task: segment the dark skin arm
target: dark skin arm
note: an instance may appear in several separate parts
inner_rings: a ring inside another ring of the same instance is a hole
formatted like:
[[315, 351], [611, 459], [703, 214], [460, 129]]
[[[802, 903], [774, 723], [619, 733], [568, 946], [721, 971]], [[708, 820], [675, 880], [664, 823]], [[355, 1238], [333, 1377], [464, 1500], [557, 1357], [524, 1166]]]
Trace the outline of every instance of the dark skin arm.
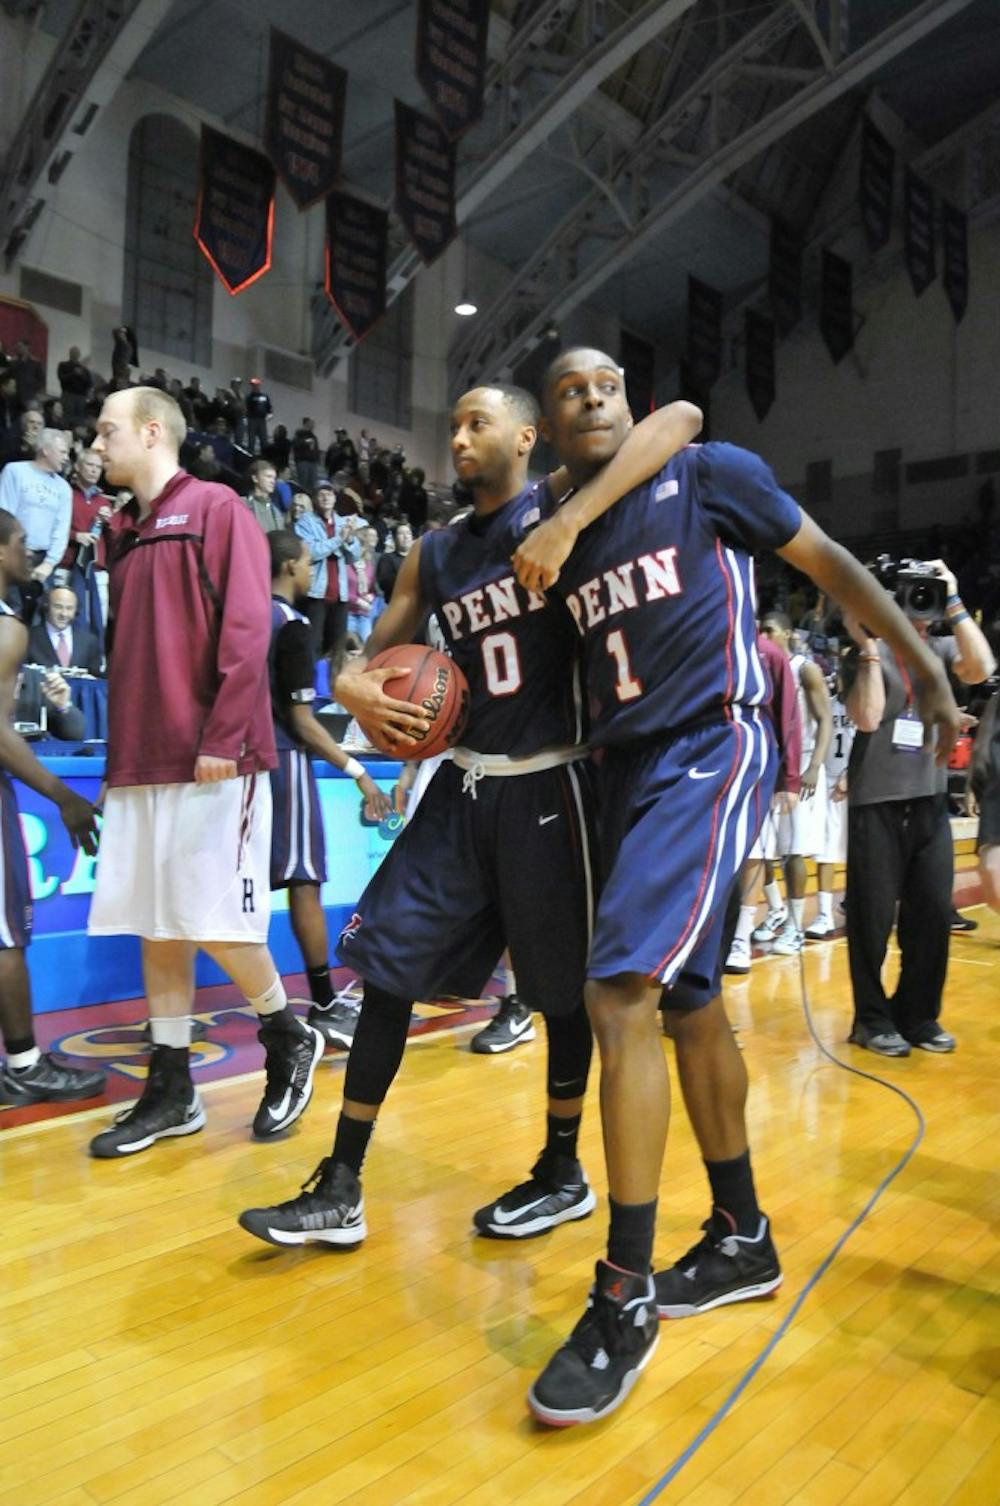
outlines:
[[823, 766], [833, 733], [832, 711], [825, 681], [821, 672], [816, 664], [808, 662], [802, 666], [801, 681], [808, 707], [817, 724], [816, 742], [810, 763], [801, 775], [803, 797], [807, 798], [815, 792], [820, 770]]
[[[310, 752], [330, 763], [338, 769], [345, 770], [351, 757], [333, 739], [323, 727], [315, 715], [310, 704], [294, 703], [291, 709], [291, 723], [296, 736]], [[376, 786], [367, 771], [356, 781], [365, 799], [366, 811], [372, 819], [381, 819], [391, 811], [392, 805], [390, 798]]]
[[85, 798], [72, 790], [39, 762], [26, 743], [13, 729], [11, 722], [14, 707], [17, 677], [27, 648], [28, 636], [26, 628], [17, 620], [4, 616], [0, 621], [0, 767], [56, 805], [73, 843], [91, 856], [97, 852], [98, 838], [94, 808]]
[[419, 742], [408, 733], [424, 731], [428, 718], [426, 712], [410, 703], [393, 699], [384, 691], [384, 683], [406, 671], [391, 668], [367, 670], [365, 663], [383, 650], [412, 642], [423, 623], [427, 608], [420, 589], [418, 540], [410, 549], [398, 574], [391, 599], [376, 624], [365, 646], [365, 660], [345, 668], [337, 678], [334, 689], [335, 698], [367, 727], [398, 743], [402, 757]]
[[808, 577], [865, 627], [873, 637], [883, 638], [907, 665], [912, 673], [927, 746], [937, 730], [936, 763], [945, 765], [960, 727], [959, 712], [940, 661], [921, 639], [892, 598], [854, 557], [825, 534], [812, 519], [803, 513], [801, 527], [793, 539], [776, 553]]

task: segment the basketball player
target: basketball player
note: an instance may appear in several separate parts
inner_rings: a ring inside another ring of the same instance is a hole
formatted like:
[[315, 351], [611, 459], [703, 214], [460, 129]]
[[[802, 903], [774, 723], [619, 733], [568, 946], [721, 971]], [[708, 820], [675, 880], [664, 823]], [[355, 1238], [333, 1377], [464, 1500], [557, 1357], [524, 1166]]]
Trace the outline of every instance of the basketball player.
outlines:
[[[939, 729], [939, 757], [947, 758], [959, 717], [940, 665], [869, 573], [804, 516], [758, 457], [724, 443], [687, 448], [580, 536], [566, 559], [575, 529], [557, 517], [525, 542], [516, 559], [519, 578], [531, 590], [557, 583], [581, 635], [593, 719], [590, 740], [604, 752], [599, 771], [603, 888], [588, 965], [587, 1005], [601, 1054], [601, 1110], [611, 1203], [607, 1259], [599, 1260], [588, 1309], [530, 1390], [529, 1403], [538, 1419], [561, 1426], [600, 1418], [622, 1403], [657, 1343], [657, 1316], [681, 1316], [772, 1290], [781, 1282], [777, 1256], [755, 1194], [744, 1120], [746, 1074], [719, 997], [720, 934], [726, 897], [759, 824], [774, 778], [774, 741], [759, 708], [767, 690], [755, 644], [751, 550], [771, 548], [877, 630], [910, 663], [920, 687], [925, 724]], [[619, 450], [631, 422], [619, 367], [602, 352], [577, 348], [556, 358], [545, 380], [543, 429], [575, 484], [582, 484]], [[656, 1011], [665, 984], [677, 1015], [673, 1032], [687, 1107], [707, 1166], [715, 1205], [703, 1238], [673, 1269], [650, 1276], [659, 1180], [669, 1114], [669, 1085]], [[543, 512], [557, 499], [542, 496]]]
[[11, 775], [55, 804], [74, 845], [93, 855], [97, 847], [95, 812], [89, 802], [41, 765], [11, 724], [16, 702], [16, 687], [28, 642], [28, 630], [3, 599], [14, 586], [27, 586], [33, 572], [22, 525], [10, 512], [0, 508], [0, 1027], [7, 1056], [0, 1070], [0, 1104], [16, 1107], [42, 1102], [72, 1101], [94, 1097], [103, 1091], [106, 1076], [100, 1071], [75, 1069], [37, 1047], [34, 1034], [30, 980], [25, 955], [32, 926], [32, 904], [27, 861]]
[[195, 952], [203, 948], [243, 991], [260, 1019], [259, 1037], [266, 1051], [267, 1087], [253, 1123], [254, 1136], [268, 1140], [295, 1121], [307, 1105], [324, 1039], [293, 1014], [268, 949], [271, 800], [267, 773], [276, 760], [267, 684], [270, 619], [268, 548], [263, 533], [240, 499], [225, 486], [198, 481], [179, 468], [178, 452], [187, 428], [178, 404], [160, 390], [140, 387], [113, 393], [102, 407], [93, 448], [102, 457], [108, 481], [134, 492], [111, 548], [112, 647], [109, 662], [108, 790], [89, 932], [140, 935], [153, 1047], [148, 1076], [140, 1100], [90, 1143], [93, 1156], [111, 1159], [143, 1151], [162, 1138], [194, 1134], [205, 1125], [204, 1109], [190, 1077]]
[[[785, 613], [773, 610], [763, 617], [760, 630], [787, 655], [795, 679], [802, 736], [800, 798], [791, 811], [778, 815], [773, 854], [767, 854], [765, 893], [770, 909], [764, 925], [752, 934], [755, 942], [773, 942], [773, 951], [779, 955], [795, 955], [803, 949], [806, 859], [815, 857], [821, 846], [827, 802], [825, 761], [833, 735], [832, 713], [824, 676], [818, 665], [800, 652], [792, 652], [792, 623]], [[776, 881], [777, 864], [773, 859], [783, 862], [788, 896], [788, 909], [780, 927], [775, 920], [780, 893]]]
[[[581, 997], [593, 901], [590, 777], [576, 668], [575, 630], [563, 605], [517, 587], [509, 559], [538, 514], [537, 487], [526, 485], [527, 463], [536, 438], [537, 406], [521, 388], [491, 384], [463, 395], [452, 415], [452, 449], [457, 475], [473, 491], [474, 510], [463, 522], [420, 538], [403, 563], [390, 602], [365, 646], [368, 656], [412, 640], [431, 610], [470, 686], [470, 711], [463, 744], [438, 770], [417, 809], [368, 887], [341, 938], [338, 955], [365, 980], [363, 1003], [345, 1078], [344, 1099], [332, 1150], [297, 1198], [273, 1207], [247, 1210], [239, 1220], [244, 1229], [277, 1245], [312, 1240], [356, 1246], [367, 1234], [359, 1175], [377, 1114], [402, 1061], [413, 999], [449, 994], [478, 997], [506, 944], [525, 1004], [544, 1013], [548, 1037], [548, 1114], [546, 1143], [528, 1179], [473, 1215], [479, 1234], [508, 1238], [530, 1237], [591, 1213], [596, 1201], [575, 1152], [592, 1045]], [[651, 467], [638, 435], [632, 446], [638, 468], [595, 481], [590, 498], [605, 505]], [[674, 450], [698, 430], [701, 415], [686, 404], [655, 416], [661, 447], [665, 425]], [[350, 711], [361, 672], [339, 676], [336, 696]], [[399, 725], [389, 713], [388, 732]]]
[[355, 779], [369, 815], [378, 821], [391, 810], [391, 802], [357, 760], [343, 752], [313, 713], [315, 668], [310, 620], [293, 605], [307, 597], [311, 581], [312, 561], [308, 543], [287, 529], [268, 533], [271, 565], [272, 625], [269, 667], [271, 697], [278, 763], [271, 775], [273, 818], [271, 848], [271, 890], [288, 887], [290, 923], [303, 958], [313, 1003], [307, 1022], [319, 1031], [327, 1045], [351, 1047], [357, 1014], [336, 1004], [330, 979], [326, 920], [319, 893], [326, 876], [324, 831], [318, 789], [310, 755], [320, 756]]
[[818, 914], [805, 930], [805, 940], [826, 940], [836, 931], [836, 925], [833, 912], [833, 886], [836, 867], [846, 864], [847, 848], [847, 766], [856, 729], [848, 716], [843, 698], [844, 693], [838, 657], [837, 665], [827, 682], [831, 708], [832, 736], [825, 761], [826, 797], [820, 845], [816, 855]]

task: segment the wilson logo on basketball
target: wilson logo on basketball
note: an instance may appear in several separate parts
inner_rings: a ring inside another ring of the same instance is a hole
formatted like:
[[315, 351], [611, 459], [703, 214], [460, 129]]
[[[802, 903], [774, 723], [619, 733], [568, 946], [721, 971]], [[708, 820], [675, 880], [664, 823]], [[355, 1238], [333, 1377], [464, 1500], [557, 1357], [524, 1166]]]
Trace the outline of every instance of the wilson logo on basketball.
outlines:
[[412, 733], [417, 741], [422, 741], [433, 731], [448, 692], [450, 676], [448, 668], [442, 665], [436, 668], [434, 685], [429, 695], [421, 700], [420, 704], [428, 713], [431, 719], [426, 729]]

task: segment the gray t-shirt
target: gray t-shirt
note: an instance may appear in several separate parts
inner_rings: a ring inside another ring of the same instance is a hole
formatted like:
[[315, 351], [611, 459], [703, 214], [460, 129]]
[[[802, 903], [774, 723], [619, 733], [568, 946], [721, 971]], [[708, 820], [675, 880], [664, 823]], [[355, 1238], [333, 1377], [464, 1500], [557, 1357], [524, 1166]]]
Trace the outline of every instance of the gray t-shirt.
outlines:
[[[903, 801], [944, 792], [947, 787], [947, 770], [936, 767], [933, 748], [916, 750], [894, 746], [894, 733], [897, 719], [907, 714], [918, 716], [911, 680], [908, 685], [892, 650], [881, 641], [879, 649], [885, 686], [885, 708], [879, 729], [873, 733], [858, 732], [855, 737], [848, 767], [848, 796], [851, 807], [893, 801]], [[953, 637], [928, 639], [928, 645], [949, 668], [959, 654]], [[853, 685], [857, 673], [858, 651], [852, 649], [844, 664], [845, 695]]]

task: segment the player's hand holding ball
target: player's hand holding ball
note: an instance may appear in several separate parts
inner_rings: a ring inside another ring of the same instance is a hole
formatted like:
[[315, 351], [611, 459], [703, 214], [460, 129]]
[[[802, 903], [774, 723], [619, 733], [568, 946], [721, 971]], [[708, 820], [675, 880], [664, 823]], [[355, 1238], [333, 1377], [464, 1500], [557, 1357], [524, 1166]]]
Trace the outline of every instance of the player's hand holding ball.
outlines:
[[[354, 713], [371, 744], [384, 753], [418, 761], [446, 751], [458, 742], [468, 716], [469, 692], [464, 673], [450, 657], [422, 644], [406, 644], [384, 651], [373, 658], [366, 674], [351, 677], [351, 686], [378, 674], [392, 676], [402, 700], [391, 704], [405, 708], [405, 717], [393, 712], [382, 721], [374, 721], [367, 711]], [[397, 727], [402, 721], [407, 737], [400, 738]], [[423, 715], [415, 722], [415, 714]]]
[[401, 659], [398, 665], [347, 669], [338, 676], [334, 692], [338, 701], [358, 722], [374, 745], [378, 746], [375, 736], [391, 743], [401, 757], [409, 758], [420, 741], [426, 737], [429, 720], [427, 710], [404, 699], [395, 699], [384, 688], [388, 681], [401, 681], [410, 671]]

